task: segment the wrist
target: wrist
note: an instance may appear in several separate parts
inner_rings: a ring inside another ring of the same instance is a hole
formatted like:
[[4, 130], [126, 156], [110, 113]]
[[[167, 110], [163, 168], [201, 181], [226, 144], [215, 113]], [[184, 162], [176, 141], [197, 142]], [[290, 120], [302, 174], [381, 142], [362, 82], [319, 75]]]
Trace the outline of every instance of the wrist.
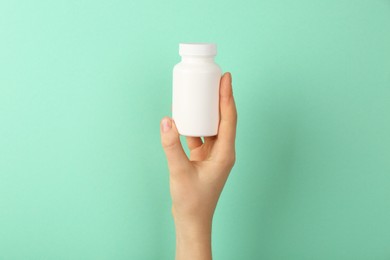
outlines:
[[204, 260], [212, 259], [211, 256], [211, 239], [212, 221], [199, 222], [175, 223], [176, 235], [176, 260], [180, 260], [184, 259], [187, 260], [191, 259]]
[[210, 237], [211, 239], [212, 226], [212, 222], [211, 220], [209, 221], [185, 222], [176, 222], [175, 220], [175, 227], [177, 239], [181, 239], [179, 240], [184, 241], [190, 240], [192, 241], [201, 240]]

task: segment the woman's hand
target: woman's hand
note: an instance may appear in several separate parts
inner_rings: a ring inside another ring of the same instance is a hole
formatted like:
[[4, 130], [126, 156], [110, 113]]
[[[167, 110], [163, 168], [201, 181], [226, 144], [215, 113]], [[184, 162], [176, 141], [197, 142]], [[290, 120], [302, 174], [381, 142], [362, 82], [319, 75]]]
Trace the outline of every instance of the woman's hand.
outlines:
[[235, 162], [235, 143], [237, 116], [235, 104], [232, 92], [231, 77], [230, 73], [225, 73], [221, 79], [220, 90], [220, 119], [218, 135], [213, 137], [204, 137], [204, 143], [200, 137], [186, 137], [187, 143], [190, 150], [190, 158], [187, 157], [182, 147], [177, 129], [173, 120], [166, 117], [161, 122], [161, 141], [167, 158], [170, 175], [170, 188], [172, 199], [172, 211], [176, 228], [177, 245], [176, 252], [176, 259], [211, 259], [211, 228], [213, 215], [220, 195], [231, 170]]

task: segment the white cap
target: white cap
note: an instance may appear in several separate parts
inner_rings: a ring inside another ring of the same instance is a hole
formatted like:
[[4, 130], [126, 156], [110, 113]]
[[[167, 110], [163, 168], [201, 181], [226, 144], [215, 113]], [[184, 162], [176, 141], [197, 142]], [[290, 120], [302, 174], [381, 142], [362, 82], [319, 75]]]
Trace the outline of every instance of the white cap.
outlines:
[[180, 43], [179, 46], [179, 52], [180, 56], [186, 55], [190, 55], [209, 56], [215, 56], [217, 53], [217, 48], [216, 44], [208, 43]]

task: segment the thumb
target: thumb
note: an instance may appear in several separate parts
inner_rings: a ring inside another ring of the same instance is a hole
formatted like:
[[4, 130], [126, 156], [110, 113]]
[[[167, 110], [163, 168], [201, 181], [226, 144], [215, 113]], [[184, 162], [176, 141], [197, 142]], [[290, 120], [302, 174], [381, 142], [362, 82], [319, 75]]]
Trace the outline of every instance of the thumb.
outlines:
[[161, 120], [160, 128], [161, 136], [161, 141], [168, 163], [169, 170], [171, 175], [176, 174], [180, 174], [188, 169], [190, 162], [184, 151], [180, 141], [179, 135], [178, 131], [174, 122], [171, 118], [166, 117]]

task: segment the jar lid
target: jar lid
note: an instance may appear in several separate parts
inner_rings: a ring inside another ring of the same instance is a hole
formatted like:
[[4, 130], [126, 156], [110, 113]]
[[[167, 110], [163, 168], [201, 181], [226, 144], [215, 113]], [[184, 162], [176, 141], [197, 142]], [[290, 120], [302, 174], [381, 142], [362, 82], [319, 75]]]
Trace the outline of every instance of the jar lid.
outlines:
[[217, 53], [217, 48], [216, 44], [210, 43], [180, 43], [179, 46], [179, 52], [180, 56], [187, 55], [206, 56], [215, 56]]

